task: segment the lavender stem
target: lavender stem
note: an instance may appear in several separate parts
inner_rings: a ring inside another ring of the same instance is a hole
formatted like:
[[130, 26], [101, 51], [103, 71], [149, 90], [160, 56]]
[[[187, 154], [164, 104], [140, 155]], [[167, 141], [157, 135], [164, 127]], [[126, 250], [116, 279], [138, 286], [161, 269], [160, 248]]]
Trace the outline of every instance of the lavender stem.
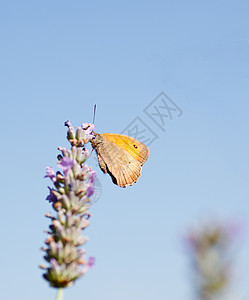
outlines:
[[57, 291], [56, 300], [62, 300], [63, 298], [63, 288], [58, 288]]

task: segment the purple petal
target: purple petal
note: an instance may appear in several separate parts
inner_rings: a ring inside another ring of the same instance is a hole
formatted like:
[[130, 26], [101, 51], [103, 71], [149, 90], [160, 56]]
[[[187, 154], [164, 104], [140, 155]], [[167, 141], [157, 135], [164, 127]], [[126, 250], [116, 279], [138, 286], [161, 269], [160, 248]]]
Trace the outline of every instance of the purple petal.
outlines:
[[51, 203], [55, 203], [57, 200], [56, 196], [52, 193], [52, 189], [49, 187], [48, 187], [50, 191], [50, 193], [47, 197], [46, 200], [47, 200]]
[[54, 182], [56, 182], [57, 181], [54, 171], [52, 167], [46, 167], [46, 172], [47, 176], [46, 174], [45, 178], [48, 177]]
[[88, 262], [89, 263], [87, 263], [89, 267], [93, 267], [95, 263], [95, 259], [96, 261], [95, 257], [89, 257]]
[[67, 175], [68, 172], [71, 168], [72, 170], [73, 164], [73, 160], [72, 160], [68, 157], [63, 157], [61, 161], [59, 162], [58, 163], [58, 167], [62, 169], [64, 174]]
[[85, 265], [83, 269], [81, 270], [81, 274], [83, 275], [87, 273], [91, 267], [93, 267], [95, 263], [95, 258], [93, 257], [89, 257], [88, 261]]
[[93, 170], [92, 170], [88, 173], [90, 173], [89, 179], [90, 183], [94, 183], [97, 177], [96, 172]]
[[93, 195], [95, 191], [93, 186], [89, 186], [86, 192], [86, 196], [89, 197]]

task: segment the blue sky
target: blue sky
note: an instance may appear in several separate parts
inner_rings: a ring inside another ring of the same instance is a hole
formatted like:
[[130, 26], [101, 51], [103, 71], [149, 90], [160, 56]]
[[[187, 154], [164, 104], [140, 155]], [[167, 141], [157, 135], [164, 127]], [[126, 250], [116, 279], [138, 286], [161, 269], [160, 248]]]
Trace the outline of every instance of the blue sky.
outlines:
[[[52, 209], [45, 200], [50, 182], [43, 178], [46, 165], [56, 167], [57, 146], [68, 146], [65, 136], [67, 131], [63, 124], [69, 118], [75, 127], [92, 120], [93, 105], [97, 103], [96, 132], [120, 133], [138, 116], [159, 136], [150, 146], [150, 156], [143, 168], [141, 178], [134, 186], [123, 189], [113, 185], [109, 177], [97, 170], [102, 188], [102, 196], [92, 208], [91, 225], [86, 232], [90, 239], [86, 246], [88, 255], [96, 257], [96, 267], [65, 292], [65, 299], [163, 299], [193, 299], [188, 258], [182, 246], [181, 237], [192, 224], [200, 224], [209, 219], [240, 219], [248, 226], [249, 172], [248, 103], [249, 59], [249, 3], [245, 1], [129, 1], [5, 1], [0, 4], [0, 81], [2, 144], [1, 150], [2, 164], [1, 180], [2, 184], [1, 247], [2, 267], [0, 297], [4, 299], [53, 299], [55, 293], [42, 278], [37, 265], [43, 262], [41, 251], [48, 223], [43, 214]], [[163, 90], [184, 113], [166, 122], [166, 132], [162, 131], [143, 111], [159, 94]], [[247, 276], [249, 243], [245, 238], [238, 260], [238, 275], [235, 281], [235, 292], [245, 297], [249, 295]], [[89, 164], [97, 168], [93, 155], [89, 160]]]

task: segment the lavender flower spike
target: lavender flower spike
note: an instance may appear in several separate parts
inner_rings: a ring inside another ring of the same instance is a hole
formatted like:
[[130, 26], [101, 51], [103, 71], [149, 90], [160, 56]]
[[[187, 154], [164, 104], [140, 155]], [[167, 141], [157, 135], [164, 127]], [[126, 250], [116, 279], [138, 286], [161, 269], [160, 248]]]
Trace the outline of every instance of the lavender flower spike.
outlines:
[[198, 227], [189, 231], [184, 240], [186, 246], [191, 259], [194, 276], [194, 282], [198, 299], [202, 300], [221, 299], [229, 299], [225, 297], [231, 292], [229, 286], [232, 280], [232, 267], [231, 250], [236, 243], [235, 240], [237, 239], [238, 235], [242, 228], [239, 223], [233, 222], [224, 223], [211, 221], [213, 222]]
[[85, 256], [86, 250], [79, 247], [87, 242], [87, 237], [81, 235], [82, 231], [89, 225], [89, 220], [90, 215], [88, 211], [90, 207], [90, 201], [89, 197], [93, 195], [94, 191], [94, 183], [96, 179], [96, 173], [88, 166], [85, 163], [89, 155], [88, 151], [82, 147], [94, 137], [93, 132], [94, 125], [85, 123], [75, 131], [69, 120], [64, 125], [68, 127], [67, 138], [71, 144], [71, 150], [59, 147], [58, 149], [62, 152], [59, 156], [58, 167], [62, 169], [63, 174], [60, 172], [55, 173], [51, 167], [47, 167], [45, 177], [49, 177], [55, 186], [49, 188], [49, 194], [47, 199], [52, 205], [55, 211], [55, 216], [48, 215], [52, 223], [49, 227], [48, 236], [42, 249], [45, 253], [44, 258], [49, 265], [40, 267], [46, 272], [42, 275], [49, 283], [53, 287], [58, 288], [59, 294], [61, 293], [61, 288], [72, 286], [77, 279], [85, 274], [94, 264], [95, 259], [91, 257], [86, 261]]

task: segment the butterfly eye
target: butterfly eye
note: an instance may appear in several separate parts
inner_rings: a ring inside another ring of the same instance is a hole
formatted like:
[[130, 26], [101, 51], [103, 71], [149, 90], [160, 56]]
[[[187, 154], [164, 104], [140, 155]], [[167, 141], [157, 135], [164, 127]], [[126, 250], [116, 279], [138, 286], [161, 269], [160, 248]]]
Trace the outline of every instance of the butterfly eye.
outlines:
[[138, 146], [134, 144], [134, 146], [133, 144], [134, 148], [136, 148], [137, 150]]

